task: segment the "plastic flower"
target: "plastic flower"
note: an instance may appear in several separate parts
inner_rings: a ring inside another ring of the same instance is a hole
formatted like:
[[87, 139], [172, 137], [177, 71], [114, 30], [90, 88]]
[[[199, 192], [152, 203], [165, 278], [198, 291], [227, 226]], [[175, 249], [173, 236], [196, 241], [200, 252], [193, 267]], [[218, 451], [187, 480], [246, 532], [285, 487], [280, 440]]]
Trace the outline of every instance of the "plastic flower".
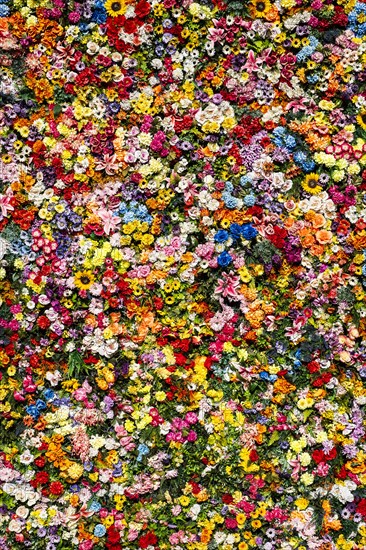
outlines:
[[131, 2], [127, 0], [106, 0], [105, 5], [106, 6], [104, 6], [106, 10], [108, 15], [112, 17], [116, 17], [124, 14], [127, 8], [127, 7]]
[[322, 188], [320, 184], [319, 186], [319, 175], [314, 173], [311, 173], [306, 175], [302, 183], [301, 184], [302, 188], [307, 192], [313, 195], [317, 195], [318, 194], [322, 191]]
[[94, 276], [92, 271], [80, 271], [76, 273], [74, 277], [74, 281], [75, 287], [80, 289], [81, 290], [89, 290], [95, 280], [95, 276]]
[[268, 12], [271, 8], [271, 4], [269, 0], [254, 0], [250, 2], [249, 6], [249, 10], [251, 17], [256, 18], [265, 18], [268, 13]]

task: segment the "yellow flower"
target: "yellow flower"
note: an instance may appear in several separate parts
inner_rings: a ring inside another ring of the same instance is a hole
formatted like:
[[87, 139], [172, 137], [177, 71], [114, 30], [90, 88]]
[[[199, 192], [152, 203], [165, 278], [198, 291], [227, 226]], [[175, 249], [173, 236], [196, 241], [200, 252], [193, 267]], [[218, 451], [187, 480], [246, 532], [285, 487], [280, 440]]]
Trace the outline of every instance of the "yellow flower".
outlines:
[[125, 0], [107, 0], [105, 4], [105, 8], [107, 12], [108, 15], [112, 17], [116, 17], [120, 15], [122, 15], [126, 12], [127, 6], [130, 2], [129, 2]]
[[246, 515], [243, 513], [238, 513], [236, 517], [236, 520], [239, 526], [243, 525], [245, 523], [246, 519]]
[[70, 478], [71, 478], [74, 480], [76, 480], [80, 478], [83, 473], [84, 469], [80, 464], [73, 462], [72, 462], [70, 466], [68, 468], [67, 472]]
[[313, 173], [309, 173], [311, 174], [306, 175], [304, 180], [301, 185], [305, 191], [313, 195], [319, 194], [322, 190], [322, 187], [318, 184], [319, 176], [320, 175]]
[[250, 3], [249, 8], [250, 15], [254, 18], [265, 18], [268, 12], [271, 8], [271, 3], [267, 0], [254, 0]]
[[163, 391], [159, 391], [155, 393], [155, 397], [157, 400], [158, 401], [164, 401], [166, 398], [166, 393]]
[[14, 366], [10, 366], [7, 370], [8, 377], [9, 376], [14, 376], [16, 372], [16, 368]]
[[181, 496], [179, 499], [180, 504], [183, 506], [188, 506], [190, 502], [190, 498], [186, 496]]
[[366, 130], [366, 111], [362, 110], [357, 116], [356, 119], [358, 123], [362, 129]]
[[304, 410], [313, 406], [314, 402], [315, 401], [311, 398], [307, 397], [308, 398], [302, 398], [298, 400], [297, 404], [297, 408], [301, 410]]
[[91, 287], [95, 280], [95, 278], [92, 272], [90, 271], [80, 271], [75, 274], [74, 281], [75, 287], [80, 289], [83, 290], [87, 290]]
[[295, 505], [296, 505], [298, 509], [303, 510], [307, 508], [309, 504], [309, 501], [306, 499], [302, 497], [300, 497], [295, 501]]

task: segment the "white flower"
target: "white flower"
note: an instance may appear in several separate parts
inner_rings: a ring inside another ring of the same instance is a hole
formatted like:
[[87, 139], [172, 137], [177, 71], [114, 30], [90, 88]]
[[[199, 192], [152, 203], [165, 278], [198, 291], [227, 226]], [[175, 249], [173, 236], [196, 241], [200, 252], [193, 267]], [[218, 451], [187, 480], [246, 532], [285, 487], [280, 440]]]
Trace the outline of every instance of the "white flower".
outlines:
[[19, 457], [20, 462], [23, 464], [28, 465], [34, 461], [34, 457], [32, 453], [31, 454], [29, 450], [24, 451]]
[[16, 510], [16, 515], [24, 519], [27, 518], [27, 517], [29, 513], [29, 509], [24, 506], [20, 505]]

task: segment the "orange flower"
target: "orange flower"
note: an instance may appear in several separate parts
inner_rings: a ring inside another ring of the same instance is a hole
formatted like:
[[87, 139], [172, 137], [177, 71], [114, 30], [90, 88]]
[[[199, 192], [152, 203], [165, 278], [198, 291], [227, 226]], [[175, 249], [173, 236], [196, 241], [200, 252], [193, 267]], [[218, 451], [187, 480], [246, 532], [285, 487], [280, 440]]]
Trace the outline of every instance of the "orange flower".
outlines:
[[302, 241], [302, 244], [304, 248], [310, 248], [314, 245], [315, 241], [314, 237], [310, 234], [307, 234]]
[[321, 244], [326, 244], [330, 242], [331, 242], [332, 238], [333, 235], [331, 231], [325, 230], [320, 230], [316, 232], [316, 237], [317, 241]]
[[317, 229], [322, 227], [325, 225], [326, 221], [325, 217], [321, 214], [320, 213], [316, 213], [311, 220], [314, 227], [314, 228], [318, 228]]
[[319, 257], [321, 257], [324, 252], [324, 246], [320, 245], [315, 245], [311, 247], [310, 251], [312, 255]]
[[295, 386], [283, 378], [278, 378], [274, 384], [274, 392], [276, 393], [280, 393], [287, 394], [295, 390], [296, 390], [296, 386]]

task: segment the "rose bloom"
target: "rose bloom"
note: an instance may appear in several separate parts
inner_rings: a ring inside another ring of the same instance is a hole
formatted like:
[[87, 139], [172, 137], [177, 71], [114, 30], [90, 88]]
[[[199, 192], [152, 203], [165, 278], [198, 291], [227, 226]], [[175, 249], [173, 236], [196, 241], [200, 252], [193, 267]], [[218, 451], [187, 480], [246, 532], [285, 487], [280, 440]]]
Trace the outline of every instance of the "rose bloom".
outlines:
[[333, 235], [331, 231], [324, 230], [320, 230], [316, 232], [316, 237], [317, 241], [321, 244], [325, 244], [329, 242], [331, 242]]

